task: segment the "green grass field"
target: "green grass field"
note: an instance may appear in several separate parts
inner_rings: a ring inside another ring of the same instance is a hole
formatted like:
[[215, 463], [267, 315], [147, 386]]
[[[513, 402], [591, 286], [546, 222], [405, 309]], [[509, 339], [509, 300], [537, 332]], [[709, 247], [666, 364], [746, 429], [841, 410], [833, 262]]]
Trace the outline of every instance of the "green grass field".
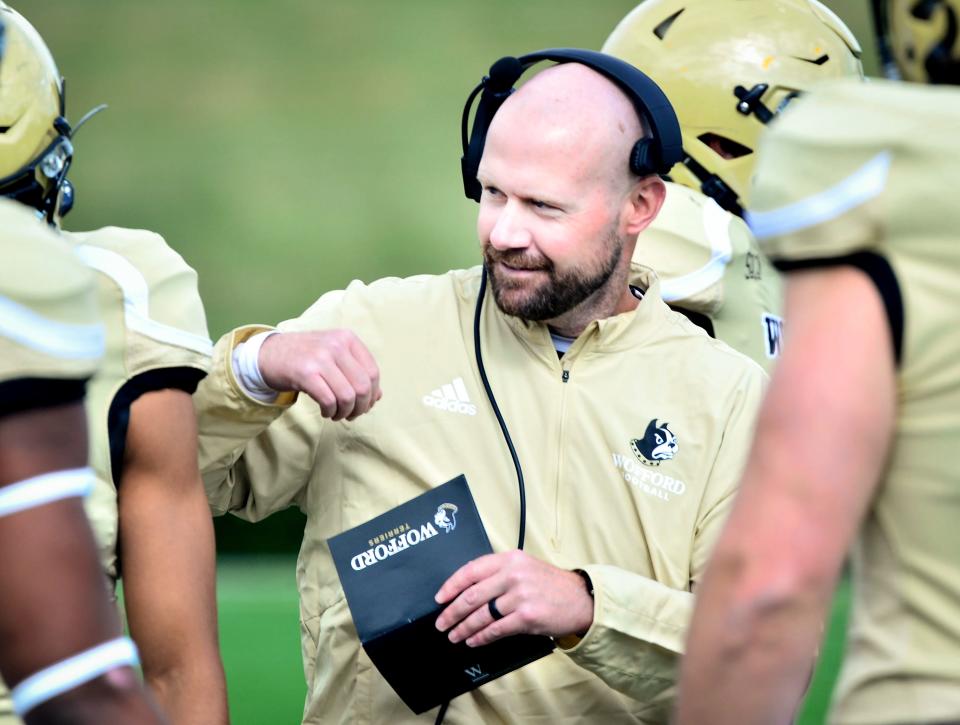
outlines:
[[260, 557], [222, 557], [218, 563], [218, 595], [221, 650], [226, 669], [232, 722], [236, 725], [280, 725], [300, 722], [306, 688], [301, 662], [297, 594], [295, 580], [295, 555]]
[[[237, 725], [277, 725], [299, 722], [305, 693], [300, 654], [297, 597], [294, 575], [295, 556], [245, 556], [223, 557], [218, 563], [218, 596], [222, 653], [226, 669], [232, 720]], [[845, 580], [838, 592], [836, 604], [817, 670], [797, 725], [818, 725], [824, 722], [836, 672], [842, 656], [842, 633], [849, 596], [849, 587]]]

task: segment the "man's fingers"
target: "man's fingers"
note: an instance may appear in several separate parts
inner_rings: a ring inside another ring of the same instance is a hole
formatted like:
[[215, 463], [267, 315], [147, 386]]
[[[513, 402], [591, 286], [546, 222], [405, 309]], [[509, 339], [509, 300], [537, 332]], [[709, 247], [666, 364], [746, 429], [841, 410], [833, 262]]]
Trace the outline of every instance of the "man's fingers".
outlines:
[[445, 630], [464, 622], [476, 611], [486, 612], [489, 617], [488, 600], [503, 594], [503, 590], [494, 578], [488, 578], [468, 587], [446, 607], [437, 621], [438, 629]]
[[[509, 596], [503, 595], [498, 597], [494, 596], [484, 600], [484, 603], [472, 612], [448, 633], [448, 638], [454, 643], [468, 639], [493, 623], [505, 618], [512, 611], [509, 602]], [[491, 600], [496, 602], [496, 608], [500, 616], [498, 619], [494, 617], [490, 605]]]
[[491, 620], [490, 623], [465, 640], [466, 644], [471, 647], [483, 646], [505, 637], [523, 633], [525, 630], [522, 618], [516, 613], [507, 614], [500, 620]]
[[323, 377], [318, 375], [307, 381], [304, 387], [304, 391], [317, 403], [320, 408], [322, 416], [326, 418], [332, 418], [335, 414], [337, 410], [337, 397], [326, 382]]
[[380, 396], [380, 373], [378, 365], [372, 355], [362, 341], [355, 336], [350, 343], [350, 350], [356, 360], [364, 369], [372, 384], [373, 394], [373, 401], [378, 400]]
[[379, 385], [379, 369], [373, 357], [360, 339], [348, 329], [274, 334], [265, 340], [259, 352], [258, 362], [261, 374], [268, 385], [277, 390], [303, 390], [319, 404], [323, 415], [334, 420], [351, 419], [369, 411], [382, 394]]
[[336, 409], [330, 419], [336, 421], [347, 417], [353, 412], [356, 401], [356, 393], [353, 387], [338, 365], [332, 365], [323, 372], [322, 376], [336, 397]]
[[343, 417], [353, 418], [369, 411], [374, 401], [374, 385], [367, 371], [350, 353], [347, 352], [337, 360], [339, 368], [351, 387], [354, 397], [353, 406], [350, 413]]
[[496, 553], [476, 558], [453, 573], [442, 586], [435, 596], [435, 600], [441, 604], [451, 601], [467, 588], [479, 581], [488, 577], [499, 568]]

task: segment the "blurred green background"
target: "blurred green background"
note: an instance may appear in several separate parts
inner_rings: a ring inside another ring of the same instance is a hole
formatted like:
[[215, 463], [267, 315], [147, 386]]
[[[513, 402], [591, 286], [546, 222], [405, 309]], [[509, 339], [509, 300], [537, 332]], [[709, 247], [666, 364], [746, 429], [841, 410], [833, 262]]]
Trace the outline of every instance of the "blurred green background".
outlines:
[[[459, 0], [273, 0], [170, 0], [161, 3], [130, 0], [35, 0], [13, 4], [41, 30], [68, 81], [68, 114], [74, 120], [98, 102], [111, 105], [78, 134], [72, 178], [77, 186], [77, 206], [64, 226], [78, 230], [110, 224], [151, 229], [160, 233], [197, 269], [213, 338], [244, 322], [273, 322], [297, 315], [321, 293], [357, 279], [440, 271], [477, 262], [473, 204], [463, 198], [459, 172], [459, 119], [465, 96], [496, 57], [552, 46], [599, 47], [620, 18], [636, 4], [627, 0], [492, 0], [470, 3]], [[298, 722], [305, 688], [300, 663], [293, 558], [303, 529], [300, 514], [288, 511], [255, 526], [232, 520], [219, 520], [221, 629], [234, 718], [238, 724]], [[827, 0], [863, 41], [868, 71], [876, 68], [865, 0]], [[819, 723], [828, 686], [818, 686], [816, 702], [802, 721]], [[835, 659], [838, 643], [834, 637], [826, 650]]]

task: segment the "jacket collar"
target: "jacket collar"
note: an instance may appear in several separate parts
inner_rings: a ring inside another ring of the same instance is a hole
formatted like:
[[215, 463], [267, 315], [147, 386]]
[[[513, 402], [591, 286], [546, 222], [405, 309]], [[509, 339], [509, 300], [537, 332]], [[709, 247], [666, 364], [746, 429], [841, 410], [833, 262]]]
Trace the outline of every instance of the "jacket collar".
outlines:
[[[660, 297], [660, 282], [655, 272], [648, 267], [634, 263], [631, 266], [630, 283], [644, 295], [634, 310], [591, 322], [567, 353], [571, 357], [586, 354], [601, 354], [621, 351], [641, 346], [657, 336], [662, 323], [673, 313]], [[498, 334], [508, 331], [536, 355], [555, 362], [557, 358], [547, 325], [541, 322], [533, 322], [507, 315], [499, 309], [488, 286], [484, 302], [484, 316], [498, 328]]]

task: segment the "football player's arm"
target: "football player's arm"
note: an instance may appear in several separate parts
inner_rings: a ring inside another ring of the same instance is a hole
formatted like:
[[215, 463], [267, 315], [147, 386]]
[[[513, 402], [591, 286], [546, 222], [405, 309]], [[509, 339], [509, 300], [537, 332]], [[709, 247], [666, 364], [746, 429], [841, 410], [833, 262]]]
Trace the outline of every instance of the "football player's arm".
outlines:
[[215, 589], [215, 547], [212, 523], [197, 465], [197, 433], [191, 394], [179, 389], [162, 389], [142, 394], [131, 406], [119, 492], [120, 547], [125, 601], [130, 632], [140, 647], [144, 677], [163, 707], [175, 723], [224, 723], [228, 722], [225, 680], [218, 647]]
[[678, 715], [680, 723], [789, 723], [804, 692], [835, 584], [884, 466], [895, 417], [896, 383], [892, 338], [882, 299], [872, 281], [858, 269], [842, 267], [791, 274], [787, 287], [787, 312], [791, 333], [761, 414], [754, 446], [738, 497], [700, 589], [682, 670]]
[[[14, 691], [15, 706], [18, 702], [18, 686], [33, 681], [31, 690], [20, 689], [22, 703], [31, 699], [25, 695], [43, 690], [36, 678], [65, 660], [115, 641], [115, 649], [123, 649], [119, 620], [108, 598], [93, 538], [79, 494], [10, 512], [0, 517], [0, 589], [3, 593], [3, 605], [0, 609], [0, 671]], [[12, 493], [14, 485], [40, 481], [43, 476], [60, 476], [57, 486], [82, 476], [93, 477], [86, 467], [87, 453], [85, 412], [79, 402], [0, 415], [0, 495]], [[131, 666], [109, 666], [101, 656], [86, 658], [86, 674], [99, 670], [102, 674], [86, 679], [28, 710], [23, 717], [28, 724], [56, 722], [98, 723], [110, 722], [161, 723]], [[33, 488], [33, 494], [44, 495], [45, 488]]]

